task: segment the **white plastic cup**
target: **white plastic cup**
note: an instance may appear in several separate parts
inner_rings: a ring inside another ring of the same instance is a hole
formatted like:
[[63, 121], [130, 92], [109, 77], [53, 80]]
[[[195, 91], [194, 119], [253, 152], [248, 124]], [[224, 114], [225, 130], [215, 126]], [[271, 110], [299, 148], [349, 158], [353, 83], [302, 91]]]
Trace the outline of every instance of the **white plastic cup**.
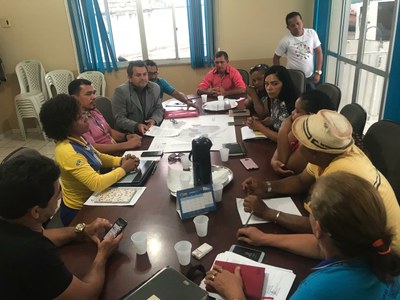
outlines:
[[132, 241], [137, 254], [142, 255], [146, 253], [147, 251], [147, 233], [142, 231], [140, 231], [133, 234], [132, 233], [131, 239]]
[[194, 222], [197, 234], [200, 237], [204, 237], [207, 235], [208, 229], [208, 223], [209, 219], [207, 216], [203, 215], [198, 215], [193, 219], [193, 223]]
[[219, 150], [221, 158], [222, 163], [223, 162], [227, 162], [229, 158], [229, 148], [224, 148], [226, 147], [222, 148]]
[[189, 159], [188, 155], [185, 154], [185, 155], [180, 156], [180, 160], [182, 165], [183, 170], [190, 170], [191, 165], [191, 161]]
[[180, 265], [185, 266], [190, 264], [192, 244], [188, 241], [182, 240], [184, 241], [180, 241], [175, 244], [174, 248], [176, 252]]
[[219, 183], [215, 183], [217, 184], [213, 184], [213, 188], [214, 196], [216, 202], [221, 202], [222, 200], [223, 189], [223, 185]]
[[202, 103], [203, 104], [205, 104], [207, 101], [207, 94], [203, 94], [201, 95]]
[[224, 100], [224, 96], [218, 96], [217, 99], [218, 97], [217, 104], [217, 110], [224, 110], [225, 104]]
[[218, 101], [224, 101], [224, 96], [222, 95], [218, 95], [220, 96], [217, 96]]
[[185, 189], [190, 187], [190, 183], [191, 175], [190, 176], [189, 172], [182, 172], [180, 175], [180, 180], [181, 186], [184, 190]]

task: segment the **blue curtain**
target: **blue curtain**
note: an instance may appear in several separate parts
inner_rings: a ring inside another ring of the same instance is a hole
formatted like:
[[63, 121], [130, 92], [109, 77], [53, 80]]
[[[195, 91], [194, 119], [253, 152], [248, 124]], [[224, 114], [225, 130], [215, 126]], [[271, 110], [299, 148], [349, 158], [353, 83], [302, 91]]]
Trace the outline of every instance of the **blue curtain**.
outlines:
[[202, 0], [187, 0], [188, 21], [189, 29], [190, 50], [191, 62], [192, 68], [198, 68], [212, 65], [214, 56], [214, 45], [213, 4], [212, 0], [204, 0], [204, 28], [203, 25]]
[[110, 42], [99, 6], [97, 0], [68, 0], [68, 5], [70, 13], [71, 21], [75, 39], [79, 64], [81, 72], [94, 70], [102, 72], [106, 71], [118, 70], [115, 52], [113, 46]]

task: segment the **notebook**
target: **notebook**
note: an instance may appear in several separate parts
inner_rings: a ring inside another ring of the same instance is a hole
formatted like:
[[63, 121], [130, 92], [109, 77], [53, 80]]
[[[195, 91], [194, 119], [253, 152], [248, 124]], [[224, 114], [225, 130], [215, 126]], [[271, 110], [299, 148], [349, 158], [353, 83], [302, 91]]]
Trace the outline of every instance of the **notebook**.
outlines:
[[122, 297], [121, 300], [174, 300], [183, 299], [200, 300], [207, 299], [208, 293], [197, 285], [188, 279], [182, 274], [171, 267], [167, 266], [159, 271], [146, 281]]
[[121, 179], [116, 183], [113, 186], [119, 187], [124, 186], [144, 186], [148, 178], [151, 174], [157, 162], [148, 160], [146, 161], [140, 161], [140, 163], [136, 171], [128, 173], [126, 176]]
[[[214, 264], [223, 267], [223, 269], [233, 272], [237, 266], [240, 266], [240, 273], [242, 278], [243, 284], [243, 289], [245, 294], [248, 299], [262, 299], [263, 290], [265, 275], [265, 268], [247, 265], [232, 263], [231, 262], [219, 261], [216, 260]], [[206, 286], [207, 290], [211, 292], [216, 292], [211, 286]]]

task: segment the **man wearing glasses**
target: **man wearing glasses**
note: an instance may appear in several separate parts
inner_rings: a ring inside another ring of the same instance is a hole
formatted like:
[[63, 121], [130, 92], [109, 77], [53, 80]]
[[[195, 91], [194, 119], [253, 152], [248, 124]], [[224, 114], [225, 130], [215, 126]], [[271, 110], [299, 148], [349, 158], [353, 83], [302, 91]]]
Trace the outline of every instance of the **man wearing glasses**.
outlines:
[[147, 67], [149, 80], [159, 85], [160, 89], [160, 98], [162, 101], [163, 97], [164, 92], [165, 93], [178, 100], [186, 104], [188, 108], [191, 107], [197, 108], [196, 107], [190, 99], [183, 93], [177, 90], [165, 80], [165, 79], [158, 76], [159, 73], [157, 64], [153, 61], [148, 59], [149, 60], [145, 60]]
[[229, 59], [228, 54], [224, 51], [218, 51], [215, 55], [214, 61], [215, 67], [211, 71], [207, 73], [198, 87], [197, 93], [198, 95], [205, 94], [212, 96], [216, 96], [221, 95], [225, 96], [234, 95], [245, 93], [246, 86], [241, 75], [238, 70], [233, 67], [229, 64]]

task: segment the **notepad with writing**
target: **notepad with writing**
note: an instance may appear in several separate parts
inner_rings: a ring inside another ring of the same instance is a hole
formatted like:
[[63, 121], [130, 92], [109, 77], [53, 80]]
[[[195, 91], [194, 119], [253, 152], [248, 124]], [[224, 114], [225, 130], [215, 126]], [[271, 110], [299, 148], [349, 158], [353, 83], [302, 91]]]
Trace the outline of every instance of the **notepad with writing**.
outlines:
[[[247, 299], [261, 299], [262, 297], [265, 275], [265, 268], [253, 266], [234, 263], [216, 260], [214, 264], [223, 267], [223, 269], [233, 272], [237, 266], [239, 266], [242, 279], [243, 283], [243, 289]], [[207, 291], [214, 292], [216, 291], [213, 288], [207, 285]]]

